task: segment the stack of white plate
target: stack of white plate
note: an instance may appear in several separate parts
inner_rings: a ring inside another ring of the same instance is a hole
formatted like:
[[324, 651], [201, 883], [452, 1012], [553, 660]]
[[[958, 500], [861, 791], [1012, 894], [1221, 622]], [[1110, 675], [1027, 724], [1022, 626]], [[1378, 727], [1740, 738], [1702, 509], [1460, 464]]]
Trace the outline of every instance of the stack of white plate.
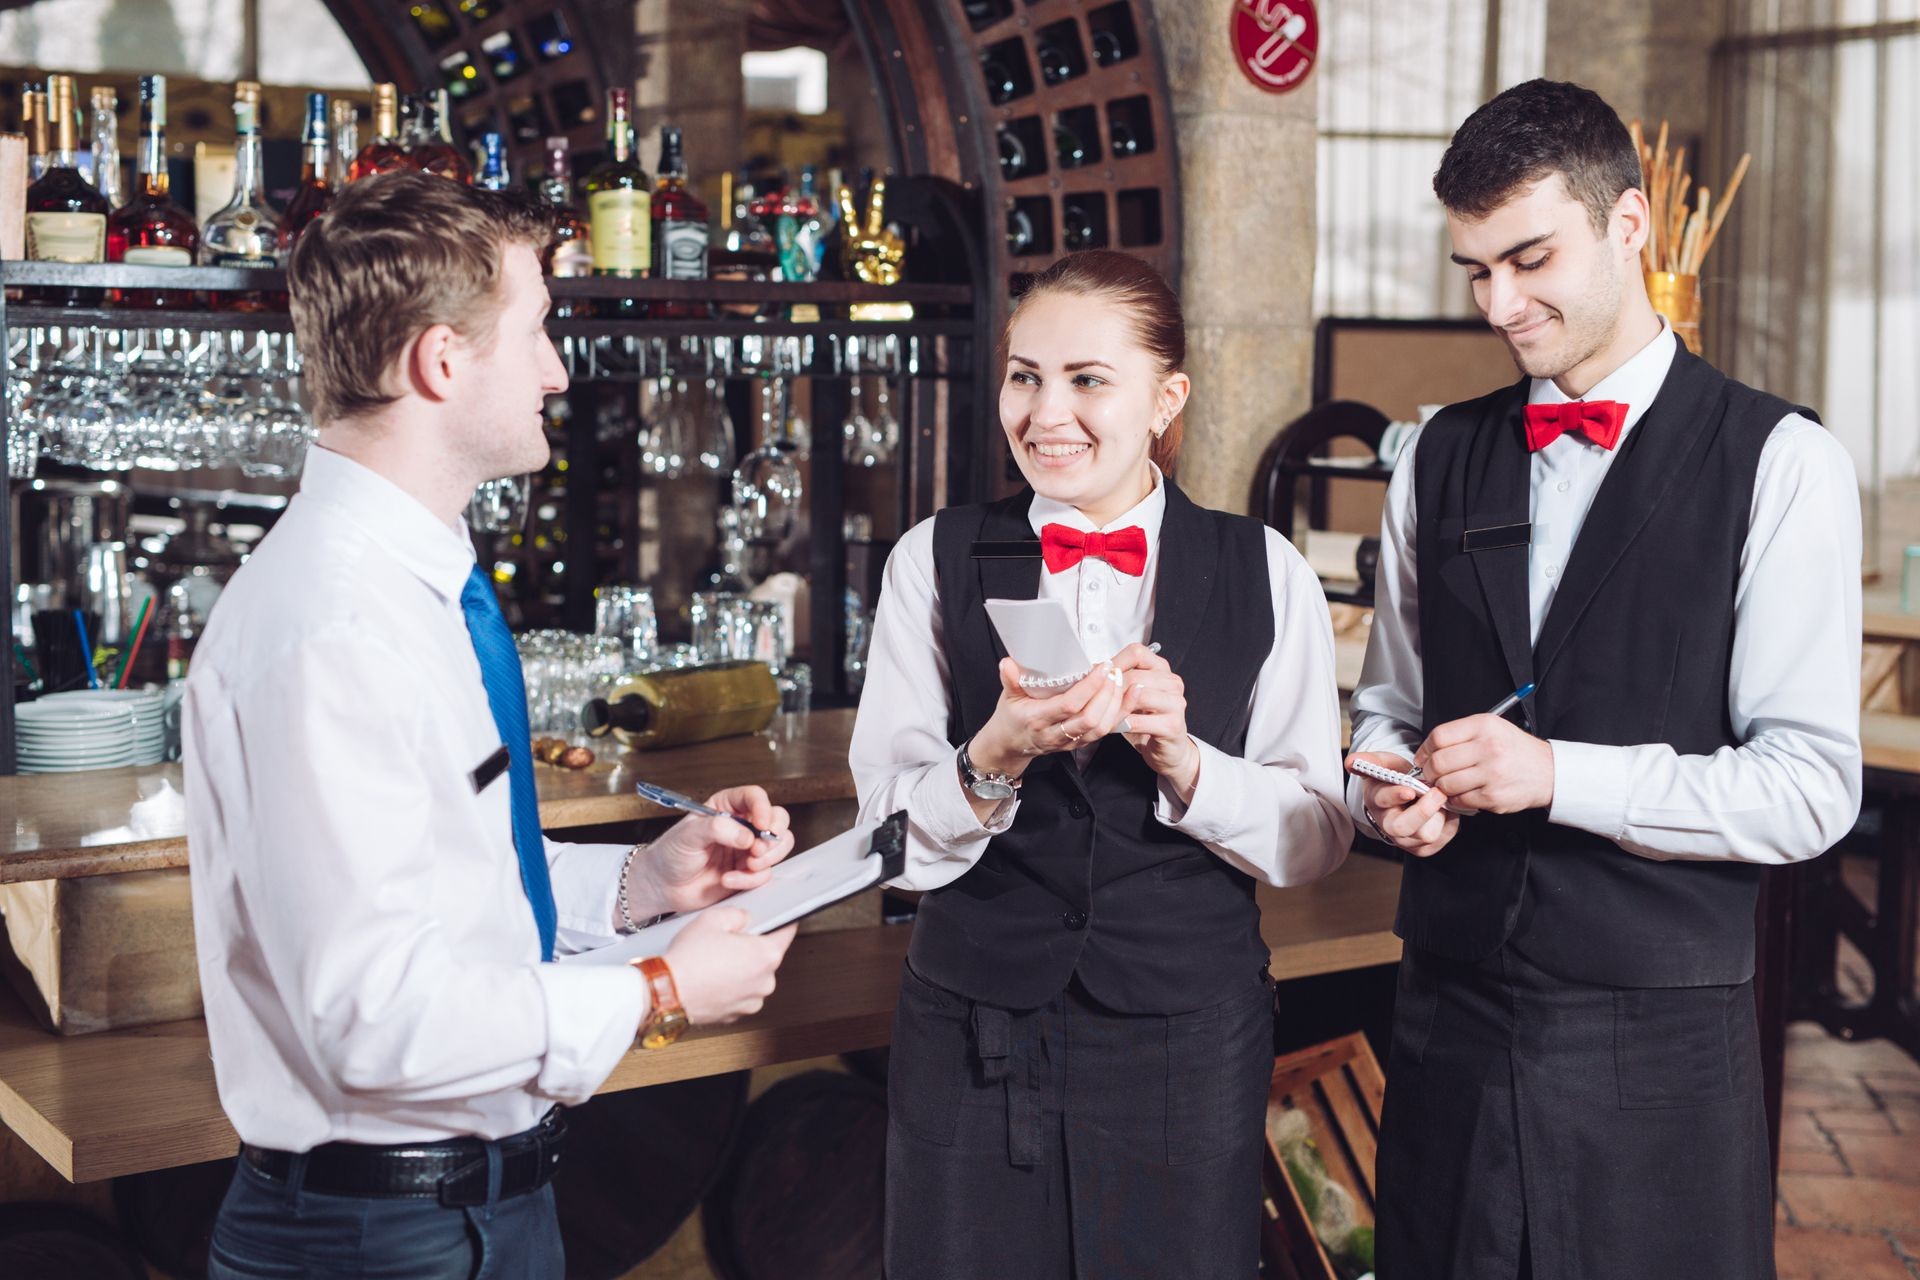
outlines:
[[157, 763], [166, 757], [166, 737], [161, 690], [85, 690], [46, 696], [16, 708], [17, 754], [21, 773], [63, 772]]

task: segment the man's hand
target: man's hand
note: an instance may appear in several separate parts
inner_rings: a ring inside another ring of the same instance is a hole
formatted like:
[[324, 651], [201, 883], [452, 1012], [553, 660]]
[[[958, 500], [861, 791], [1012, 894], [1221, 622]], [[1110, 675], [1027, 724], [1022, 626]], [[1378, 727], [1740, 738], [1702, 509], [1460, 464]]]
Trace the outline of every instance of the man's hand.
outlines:
[[[1423, 794], [1410, 787], [1377, 781], [1361, 775], [1364, 804], [1384, 838], [1411, 856], [1429, 857], [1443, 849], [1457, 833], [1460, 817], [1447, 811], [1448, 793], [1437, 784]], [[1354, 754], [1348, 761], [1363, 760], [1400, 772], [1409, 772], [1411, 763], [1394, 753], [1372, 752]]]
[[730, 1022], [759, 1011], [775, 987], [775, 973], [797, 931], [797, 923], [761, 937], [740, 932], [750, 918], [744, 910], [719, 908], [703, 913], [675, 936], [664, 956], [690, 1023], [696, 1026]]
[[707, 800], [710, 807], [746, 818], [757, 829], [776, 833], [775, 841], [761, 840], [733, 819], [693, 815], [683, 818], [635, 859], [629, 891], [630, 901], [652, 904], [656, 911], [682, 913], [706, 907], [741, 891], [767, 883], [773, 867], [793, 850], [789, 812], [772, 804], [761, 786], [745, 786], [719, 791]]
[[1551, 807], [1554, 795], [1554, 765], [1551, 745], [1501, 717], [1480, 713], [1436, 726], [1415, 755], [1425, 780], [1447, 793], [1456, 807], [1479, 812], [1512, 813]]

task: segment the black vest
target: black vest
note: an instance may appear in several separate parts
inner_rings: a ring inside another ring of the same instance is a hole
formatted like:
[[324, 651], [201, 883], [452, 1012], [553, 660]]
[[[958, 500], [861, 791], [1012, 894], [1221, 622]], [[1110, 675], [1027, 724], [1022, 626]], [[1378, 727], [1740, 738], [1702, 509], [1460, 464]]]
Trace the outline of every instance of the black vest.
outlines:
[[[1207, 1007], [1246, 987], [1267, 966], [1252, 879], [1153, 817], [1158, 778], [1116, 733], [1102, 741], [1083, 772], [1068, 752], [1041, 757], [1028, 766], [1014, 825], [991, 840], [980, 861], [957, 880], [922, 897], [911, 944], [910, 961], [922, 977], [964, 996], [1005, 1008], [1034, 1008], [1061, 992], [1076, 974], [1094, 998], [1120, 1013], [1170, 1014]], [[1169, 481], [1160, 539], [1151, 637], [1184, 683], [1190, 732], [1231, 755], [1243, 751], [1255, 682], [1275, 632], [1262, 525], [1252, 520], [1199, 508]], [[1025, 490], [999, 503], [945, 509], [937, 514], [934, 541], [951, 712], [948, 735], [957, 749], [989, 719], [1001, 692], [996, 665], [1006, 654], [982, 606], [987, 598], [1033, 599], [1039, 594], [1040, 559], [974, 559], [974, 541], [1033, 541], [1028, 512], [1033, 493]]]
[[[1733, 381], [1681, 347], [1654, 402], [1625, 439], [1588, 512], [1538, 637], [1531, 644], [1527, 545], [1465, 552], [1465, 533], [1529, 523], [1530, 459], [1522, 428], [1528, 381], [1441, 411], [1421, 433], [1415, 476], [1419, 621], [1424, 683], [1424, 729], [1485, 710], [1514, 688], [1536, 681], [1528, 727], [1543, 738], [1611, 745], [1665, 743], [1684, 756], [1737, 745], [1727, 702], [1736, 588], [1761, 448], [1792, 405]], [[1627, 852], [1601, 836], [1546, 822], [1546, 811], [1464, 818], [1455, 839], [1434, 858], [1407, 860], [1395, 930], [1408, 942], [1455, 959], [1477, 961], [1508, 941], [1542, 967], [1569, 980], [1635, 987], [1734, 984], [1752, 976], [1758, 866], [1727, 861], [1657, 861]]]

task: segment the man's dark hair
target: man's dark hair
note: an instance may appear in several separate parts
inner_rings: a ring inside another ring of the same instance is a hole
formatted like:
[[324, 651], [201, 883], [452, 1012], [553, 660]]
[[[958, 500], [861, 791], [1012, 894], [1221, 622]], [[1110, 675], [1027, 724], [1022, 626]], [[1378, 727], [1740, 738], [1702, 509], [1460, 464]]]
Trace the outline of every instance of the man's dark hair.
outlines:
[[1572, 83], [1536, 79], [1508, 89], [1474, 111], [1456, 131], [1433, 179], [1434, 192], [1448, 212], [1470, 219], [1484, 218], [1524, 189], [1555, 173], [1562, 175], [1570, 195], [1586, 207], [1597, 233], [1603, 233], [1620, 194], [1642, 183], [1638, 151], [1615, 111], [1593, 91]]

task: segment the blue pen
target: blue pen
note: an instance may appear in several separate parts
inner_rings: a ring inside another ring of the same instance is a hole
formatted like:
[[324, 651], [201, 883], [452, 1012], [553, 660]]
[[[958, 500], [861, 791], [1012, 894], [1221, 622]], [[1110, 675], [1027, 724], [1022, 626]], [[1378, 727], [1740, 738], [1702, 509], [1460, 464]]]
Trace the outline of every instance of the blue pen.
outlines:
[[710, 817], [730, 818], [745, 827], [759, 839], [769, 842], [777, 841], [778, 837], [774, 832], [760, 830], [744, 817], [716, 809], [692, 798], [645, 781], [636, 781], [634, 785], [637, 794], [663, 807]]
[[[1498, 701], [1486, 714], [1502, 716], [1534, 692], [1535, 684], [1530, 682]], [[1408, 769], [1409, 776], [1420, 778], [1423, 772], [1420, 766], [1416, 764]]]
[[1530, 682], [1511, 693], [1494, 705], [1487, 714], [1498, 716], [1504, 715], [1523, 700], [1532, 694], [1535, 688], [1535, 684]]

